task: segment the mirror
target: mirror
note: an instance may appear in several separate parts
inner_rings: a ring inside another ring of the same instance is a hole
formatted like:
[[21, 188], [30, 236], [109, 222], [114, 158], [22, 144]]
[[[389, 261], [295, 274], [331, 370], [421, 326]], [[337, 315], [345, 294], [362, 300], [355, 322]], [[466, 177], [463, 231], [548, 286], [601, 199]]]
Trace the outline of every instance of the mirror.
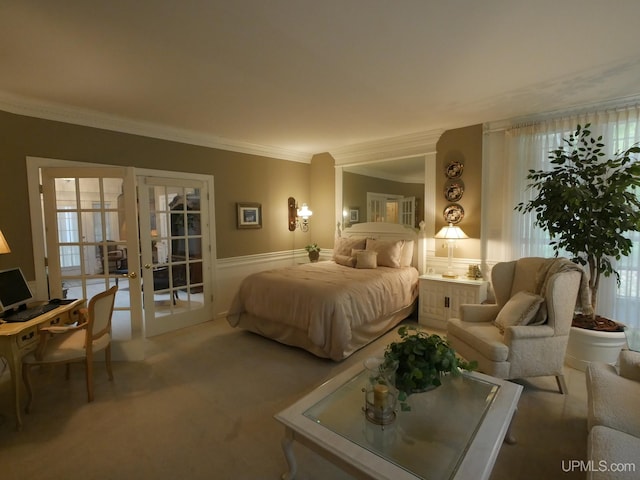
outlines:
[[377, 221], [409, 224], [417, 228], [420, 221], [424, 219], [425, 177], [425, 156], [420, 156], [370, 163], [366, 163], [343, 167], [342, 180], [342, 190], [343, 226], [348, 227], [354, 223]]

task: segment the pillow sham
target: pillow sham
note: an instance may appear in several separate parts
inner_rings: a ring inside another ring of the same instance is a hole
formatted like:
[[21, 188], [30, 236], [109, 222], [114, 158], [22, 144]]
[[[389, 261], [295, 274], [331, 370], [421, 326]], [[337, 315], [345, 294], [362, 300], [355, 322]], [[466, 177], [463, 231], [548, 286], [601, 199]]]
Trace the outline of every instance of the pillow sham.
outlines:
[[402, 249], [404, 242], [403, 240], [393, 241], [388, 241], [372, 239], [366, 239], [366, 251], [375, 251], [377, 254], [377, 266], [385, 266], [395, 268], [400, 268], [401, 264]]
[[493, 324], [503, 333], [506, 328], [510, 326], [523, 325], [528, 325], [531, 321], [535, 319], [541, 304], [544, 300], [543, 297], [527, 291], [520, 291], [510, 298], [498, 314]]
[[334, 257], [334, 261], [338, 264], [345, 266], [354, 268], [356, 265], [356, 259], [354, 256], [342, 255], [335, 255]]
[[414, 240], [404, 240], [403, 243], [400, 264], [401, 267], [407, 267], [411, 266], [414, 250]]
[[373, 269], [377, 268], [377, 252], [369, 250], [360, 250], [356, 252], [356, 262], [355, 267], [358, 269]]
[[334, 244], [333, 254], [335, 261], [335, 256], [339, 255], [350, 256], [353, 249], [365, 249], [366, 243], [366, 237], [336, 237]]

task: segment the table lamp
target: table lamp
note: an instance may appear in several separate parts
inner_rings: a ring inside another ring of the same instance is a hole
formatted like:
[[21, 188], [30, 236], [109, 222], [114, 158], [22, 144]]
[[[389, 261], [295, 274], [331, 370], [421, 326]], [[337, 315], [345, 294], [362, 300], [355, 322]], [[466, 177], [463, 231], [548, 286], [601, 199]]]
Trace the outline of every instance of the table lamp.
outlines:
[[9, 246], [1, 230], [0, 231], [0, 254], [10, 253], [11, 251]]
[[453, 271], [452, 263], [453, 249], [457, 240], [470, 238], [458, 227], [449, 222], [449, 225], [442, 228], [434, 237], [438, 239], [445, 239], [448, 249], [448, 272], [441, 275], [446, 278], [456, 278], [457, 276]]

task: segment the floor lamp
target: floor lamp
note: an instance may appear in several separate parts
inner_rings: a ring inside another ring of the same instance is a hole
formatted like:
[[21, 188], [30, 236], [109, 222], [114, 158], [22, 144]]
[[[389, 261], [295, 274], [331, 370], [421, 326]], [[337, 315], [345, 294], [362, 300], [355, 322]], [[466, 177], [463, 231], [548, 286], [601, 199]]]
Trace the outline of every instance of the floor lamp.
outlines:
[[452, 261], [453, 253], [453, 249], [457, 240], [470, 238], [458, 227], [449, 222], [449, 225], [442, 228], [434, 237], [438, 239], [444, 239], [448, 248], [448, 272], [441, 275], [446, 278], [457, 278], [457, 275], [453, 271]]

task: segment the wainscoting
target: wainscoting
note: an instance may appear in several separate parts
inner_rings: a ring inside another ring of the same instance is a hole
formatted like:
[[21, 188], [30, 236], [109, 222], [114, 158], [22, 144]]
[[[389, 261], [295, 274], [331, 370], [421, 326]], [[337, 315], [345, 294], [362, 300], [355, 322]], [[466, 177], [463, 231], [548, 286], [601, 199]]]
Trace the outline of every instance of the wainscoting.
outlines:
[[[216, 277], [215, 318], [225, 318], [232, 300], [243, 279], [250, 274], [269, 269], [289, 266], [309, 262], [307, 253], [303, 248], [292, 251], [285, 251], [220, 259], [216, 263]], [[427, 260], [427, 270], [432, 269], [434, 273], [441, 273], [447, 270], [447, 258], [428, 255]], [[469, 264], [481, 264], [478, 259], [457, 259], [453, 258], [453, 270], [461, 276], [466, 275]], [[322, 249], [319, 260], [330, 260], [333, 254], [332, 250]], [[483, 278], [489, 279], [489, 272], [483, 271]]]

